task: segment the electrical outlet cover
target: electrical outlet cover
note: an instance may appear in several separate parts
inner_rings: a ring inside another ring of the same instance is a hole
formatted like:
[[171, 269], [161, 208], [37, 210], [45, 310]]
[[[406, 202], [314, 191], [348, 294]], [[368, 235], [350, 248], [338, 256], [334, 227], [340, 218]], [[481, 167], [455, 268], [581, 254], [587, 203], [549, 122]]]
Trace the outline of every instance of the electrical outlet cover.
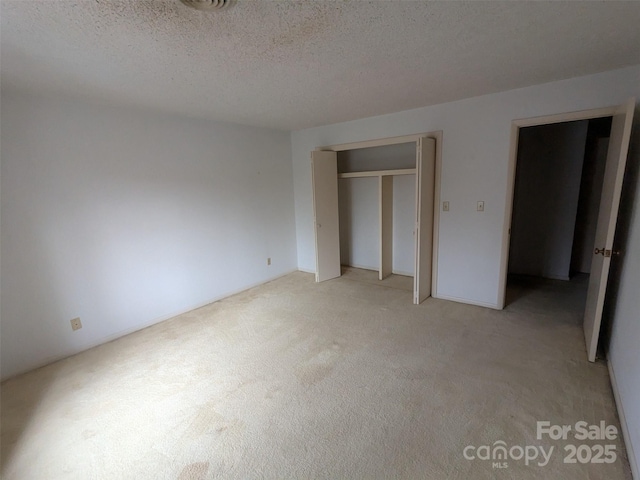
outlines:
[[79, 318], [75, 318], [70, 321], [73, 332], [82, 328], [82, 324], [80, 318], [78, 317]]

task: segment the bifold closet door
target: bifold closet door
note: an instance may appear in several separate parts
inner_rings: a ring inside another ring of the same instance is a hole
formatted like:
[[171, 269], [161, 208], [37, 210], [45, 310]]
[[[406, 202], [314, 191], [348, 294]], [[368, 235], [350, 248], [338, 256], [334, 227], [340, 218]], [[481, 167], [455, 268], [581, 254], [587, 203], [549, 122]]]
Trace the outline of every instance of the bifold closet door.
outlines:
[[415, 249], [414, 304], [419, 304], [431, 295], [433, 235], [434, 206], [435, 170], [436, 144], [433, 138], [422, 137], [417, 141], [416, 180], [416, 212]]
[[341, 276], [338, 195], [337, 152], [327, 151], [312, 151], [311, 154], [313, 193], [314, 223], [316, 255], [316, 283]]

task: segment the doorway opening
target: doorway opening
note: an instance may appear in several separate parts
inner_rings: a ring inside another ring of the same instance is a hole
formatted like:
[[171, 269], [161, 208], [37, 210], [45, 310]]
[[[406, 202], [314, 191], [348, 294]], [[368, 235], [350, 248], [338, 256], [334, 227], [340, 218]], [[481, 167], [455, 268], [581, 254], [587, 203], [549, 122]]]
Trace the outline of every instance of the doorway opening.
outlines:
[[557, 321], [573, 322], [577, 325], [581, 324], [586, 302], [605, 169], [612, 117], [602, 117], [593, 119], [525, 127], [519, 130], [518, 147], [509, 251], [506, 306], [515, 302], [540, 301], [543, 297], [547, 303], [562, 304], [567, 315]]
[[533, 289], [561, 289], [571, 285], [572, 301], [575, 322], [582, 322], [589, 361], [595, 361], [600, 334], [603, 308], [611, 260], [615, 253], [613, 243], [635, 105], [633, 98], [621, 106], [516, 121], [512, 122], [512, 146], [509, 178], [512, 183], [506, 211], [501, 272], [501, 296], [498, 303], [502, 306], [524, 296]]
[[594, 119], [527, 127], [520, 129], [512, 216], [508, 266], [509, 280], [517, 276], [526, 276], [569, 281], [590, 274], [592, 255], [595, 245], [595, 233], [602, 189], [611, 124], [611, 117]]

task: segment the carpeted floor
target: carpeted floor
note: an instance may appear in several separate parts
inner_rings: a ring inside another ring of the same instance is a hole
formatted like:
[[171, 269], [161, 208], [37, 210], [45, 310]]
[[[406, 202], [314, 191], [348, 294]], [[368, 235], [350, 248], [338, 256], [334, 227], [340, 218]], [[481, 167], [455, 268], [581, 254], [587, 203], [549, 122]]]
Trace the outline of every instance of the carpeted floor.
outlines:
[[[585, 286], [575, 282], [521, 282], [510, 290], [510, 307], [500, 311], [432, 299], [416, 307], [401, 278], [391, 288], [377, 284], [374, 272], [350, 272], [338, 279], [315, 285], [311, 274], [296, 273], [2, 383], [2, 478], [9, 480], [104, 479], [312, 478], [537, 479], [630, 479], [622, 439], [587, 444], [614, 444], [618, 458], [613, 464], [564, 464], [565, 444], [585, 442], [536, 439], [536, 420], [565, 424], [605, 422], [619, 427], [605, 363], [587, 364], [580, 321]], [[465, 446], [493, 445], [500, 440], [512, 446], [555, 447], [547, 466], [508, 458], [507, 468], [493, 468], [492, 460], [464, 459]]]

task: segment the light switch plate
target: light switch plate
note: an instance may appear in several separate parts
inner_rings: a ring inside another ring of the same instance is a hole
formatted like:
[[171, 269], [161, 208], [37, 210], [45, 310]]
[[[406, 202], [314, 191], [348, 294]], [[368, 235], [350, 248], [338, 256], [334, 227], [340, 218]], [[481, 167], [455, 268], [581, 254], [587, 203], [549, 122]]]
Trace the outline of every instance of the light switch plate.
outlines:
[[482, 212], [484, 211], [484, 201], [478, 201], [477, 206], [477, 211]]
[[448, 212], [449, 210], [449, 203], [448, 201], [444, 201], [443, 204], [443, 211], [444, 211]]

